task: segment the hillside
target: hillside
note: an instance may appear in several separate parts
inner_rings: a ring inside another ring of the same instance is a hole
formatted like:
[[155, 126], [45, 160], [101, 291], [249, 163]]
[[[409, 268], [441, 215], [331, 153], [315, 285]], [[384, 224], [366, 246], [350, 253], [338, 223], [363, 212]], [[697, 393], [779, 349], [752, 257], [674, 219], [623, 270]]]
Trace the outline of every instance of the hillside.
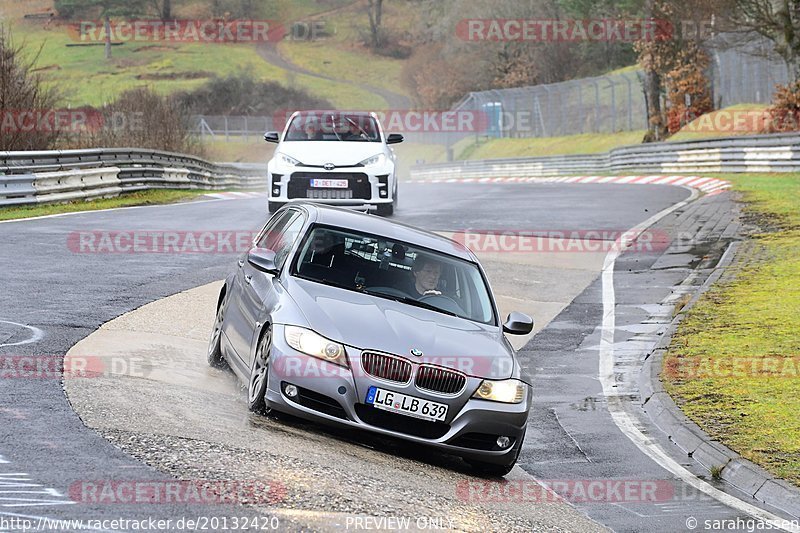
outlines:
[[[259, 3], [259, 19], [281, 24], [288, 32], [296, 22], [303, 28], [315, 21], [328, 35], [318, 42], [303, 42], [285, 38], [282, 42], [230, 43], [131, 41], [113, 46], [113, 59], [105, 60], [102, 46], [81, 46], [74, 26], [45, 16], [54, 3], [47, 0], [32, 0], [23, 4], [10, 0], [0, 0], [0, 10], [16, 41], [24, 44], [45, 79], [60, 89], [68, 106], [101, 105], [127, 89], [145, 86], [163, 94], [192, 89], [201, 85], [213, 76], [247, 72], [263, 80], [276, 81], [288, 87], [299, 87], [342, 108], [366, 107], [384, 109], [409, 101], [399, 82], [403, 60], [376, 56], [358, 42], [358, 31], [363, 31], [368, 24], [362, 1], [324, 0], [279, 1]], [[175, 18], [207, 20], [204, 1], [175, 2]], [[403, 11], [387, 9], [386, 20], [404, 24]]]

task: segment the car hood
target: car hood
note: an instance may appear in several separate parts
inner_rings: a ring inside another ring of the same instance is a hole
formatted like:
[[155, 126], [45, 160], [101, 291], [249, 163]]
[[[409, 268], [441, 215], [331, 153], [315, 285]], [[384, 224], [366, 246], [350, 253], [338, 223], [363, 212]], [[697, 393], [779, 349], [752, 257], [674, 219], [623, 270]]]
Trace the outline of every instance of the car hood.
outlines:
[[[471, 376], [494, 379], [504, 379], [512, 376], [514, 365], [513, 355], [499, 328], [443, 314], [387, 299], [325, 285], [289, 276], [286, 288], [308, 322], [308, 326], [323, 336], [361, 350], [367, 349], [400, 355], [415, 362], [424, 362], [457, 369]], [[410, 355], [412, 349], [421, 351], [423, 355], [418, 357]]]
[[344, 141], [291, 141], [280, 143], [279, 151], [307, 165], [323, 165], [327, 163], [331, 163], [337, 166], [350, 165], [355, 165], [368, 158], [384, 152], [383, 144], [378, 142]]

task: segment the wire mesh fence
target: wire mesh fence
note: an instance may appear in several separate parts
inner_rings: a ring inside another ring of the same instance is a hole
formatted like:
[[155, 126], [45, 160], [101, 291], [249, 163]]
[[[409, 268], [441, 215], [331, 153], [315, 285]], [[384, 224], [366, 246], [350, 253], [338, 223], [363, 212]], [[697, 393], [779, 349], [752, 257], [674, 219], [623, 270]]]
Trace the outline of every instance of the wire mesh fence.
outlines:
[[[601, 76], [527, 87], [471, 92], [452, 108], [454, 112], [471, 113], [476, 120], [471, 128], [424, 128], [411, 130], [403, 127], [408, 122], [399, 120], [400, 126], [388, 127], [392, 132], [404, 133], [416, 143], [445, 145], [451, 153], [452, 147], [466, 138], [473, 137], [477, 141], [489, 138], [522, 138], [563, 136], [587, 133], [612, 133], [647, 129], [648, 120], [641, 71], [631, 68]], [[708, 72], [716, 108], [740, 104], [769, 104], [777, 84], [786, 84], [789, 78], [787, 66], [773, 51], [774, 45], [765, 39], [751, 34], [719, 34], [710, 43], [711, 65]], [[273, 117], [200, 116], [195, 119], [195, 133], [200, 136], [227, 139], [244, 137], [257, 138], [278, 126]], [[406, 117], [416, 112], [411, 110], [392, 110]]]
[[724, 34], [718, 36], [712, 43], [710, 54], [712, 59], [711, 76], [715, 107], [722, 108], [739, 104], [750, 103], [769, 104], [778, 84], [787, 84], [789, 80], [789, 72], [786, 64], [774, 51], [774, 45], [764, 38], [751, 35]]

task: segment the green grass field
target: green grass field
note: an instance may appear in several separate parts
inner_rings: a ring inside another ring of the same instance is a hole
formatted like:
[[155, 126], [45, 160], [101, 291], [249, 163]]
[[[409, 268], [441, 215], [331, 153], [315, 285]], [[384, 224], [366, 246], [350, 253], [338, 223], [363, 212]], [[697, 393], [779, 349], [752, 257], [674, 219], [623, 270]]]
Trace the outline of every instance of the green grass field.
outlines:
[[[73, 25], [55, 23], [46, 28], [43, 21], [22, 21], [23, 13], [43, 11], [50, 3], [34, 0], [28, 10], [8, 1], [0, 1], [0, 7], [5, 13], [15, 42], [24, 45], [29, 58], [37, 57], [36, 69], [48, 83], [58, 89], [66, 106], [102, 105], [112, 100], [125, 90], [146, 86], [164, 95], [196, 88], [212, 77], [246, 72], [266, 81], [275, 81], [290, 87], [299, 87], [342, 108], [387, 108], [387, 102], [374, 92], [352, 83], [370, 79], [372, 85], [389, 87], [397, 83], [403, 62], [375, 56], [362, 47], [342, 42], [336, 35], [319, 43], [284, 41], [280, 46], [290, 52], [296, 51], [302, 67], [334, 79], [329, 80], [290, 71], [266, 61], [259, 53], [256, 44], [231, 44], [148, 42], [129, 42], [112, 48], [114, 58], [105, 61], [103, 46], [66, 46], [78, 42]], [[322, 5], [314, 0], [291, 2], [282, 0], [261, 7], [263, 17], [280, 22], [288, 29], [294, 21], [304, 21], [332, 10], [351, 5], [353, 1], [333, 0]], [[202, 16], [193, 12], [201, 9], [190, 2], [180, 5], [180, 14], [187, 17]], [[314, 61], [314, 55], [325, 54], [322, 62]]]
[[459, 159], [486, 159], [535, 156], [566, 155], [597, 153], [605, 152], [617, 147], [633, 144], [638, 144], [644, 136], [645, 131], [634, 131], [609, 134], [583, 134], [559, 137], [492, 139], [477, 145], [471, 142], [459, 152]]
[[800, 228], [800, 174], [773, 175], [725, 175], [743, 195], [748, 211], [773, 230], [754, 237], [755, 254], [766, 258], [742, 269], [733, 281], [712, 287], [688, 313], [675, 336], [664, 362], [663, 380], [667, 389], [684, 412], [716, 439], [778, 476], [796, 484], [800, 483], [800, 376]]
[[0, 207], [0, 220], [11, 220], [67, 213], [134, 206], [167, 204], [194, 199], [201, 195], [220, 191], [197, 190], [183, 190], [161, 189], [124, 194], [118, 197], [85, 201], [16, 207]]
[[675, 142], [705, 139], [716, 137], [725, 137], [739, 135], [749, 135], [761, 133], [758, 126], [762, 123], [754, 116], [765, 112], [769, 106], [761, 104], [739, 104], [708, 113], [697, 118], [685, 126], [668, 139], [669, 142]]

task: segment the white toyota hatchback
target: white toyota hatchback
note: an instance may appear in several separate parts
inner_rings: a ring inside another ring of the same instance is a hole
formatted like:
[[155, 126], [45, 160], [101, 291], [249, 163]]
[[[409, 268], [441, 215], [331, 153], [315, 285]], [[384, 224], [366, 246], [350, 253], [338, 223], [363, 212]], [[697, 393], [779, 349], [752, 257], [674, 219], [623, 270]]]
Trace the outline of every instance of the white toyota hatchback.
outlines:
[[301, 111], [292, 114], [283, 132], [267, 132], [264, 140], [278, 144], [273, 157], [268, 164], [269, 190], [268, 208], [271, 213], [289, 201], [305, 201], [378, 210], [378, 214], [389, 215], [393, 213], [397, 198], [396, 157], [390, 145], [402, 142], [404, 137], [399, 134], [385, 134], [375, 113], [334, 111]]

